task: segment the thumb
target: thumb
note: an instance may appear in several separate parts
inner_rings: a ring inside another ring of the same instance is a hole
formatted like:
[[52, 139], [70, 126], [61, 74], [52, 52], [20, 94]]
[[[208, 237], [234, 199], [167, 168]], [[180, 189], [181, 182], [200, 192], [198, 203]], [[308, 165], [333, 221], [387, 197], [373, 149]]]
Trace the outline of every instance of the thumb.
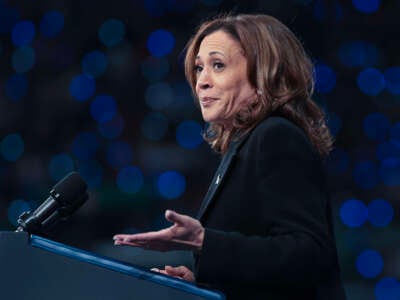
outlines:
[[172, 223], [176, 223], [180, 225], [182, 225], [184, 220], [184, 215], [179, 214], [172, 210], [166, 210], [165, 215], [166, 220], [167, 220]]

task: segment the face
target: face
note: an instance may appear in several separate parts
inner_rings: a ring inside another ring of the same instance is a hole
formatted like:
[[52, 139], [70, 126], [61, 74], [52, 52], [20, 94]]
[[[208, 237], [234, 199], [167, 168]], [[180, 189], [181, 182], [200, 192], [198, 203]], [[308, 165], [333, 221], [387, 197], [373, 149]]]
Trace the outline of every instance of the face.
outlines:
[[236, 112], [240, 107], [248, 105], [256, 96], [255, 88], [251, 86], [247, 77], [247, 62], [240, 44], [228, 34], [222, 31], [217, 31], [205, 37], [201, 43], [199, 49], [195, 62], [196, 82], [196, 92], [200, 105], [203, 118], [206, 122], [222, 123], [228, 126], [230, 121], [226, 113], [229, 106]]

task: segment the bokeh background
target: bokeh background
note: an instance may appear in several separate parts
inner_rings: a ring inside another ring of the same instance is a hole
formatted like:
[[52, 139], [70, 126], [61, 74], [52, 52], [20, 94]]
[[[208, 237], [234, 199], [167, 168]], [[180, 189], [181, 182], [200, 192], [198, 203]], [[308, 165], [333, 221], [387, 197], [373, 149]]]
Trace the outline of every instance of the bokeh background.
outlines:
[[325, 164], [331, 190], [338, 247], [343, 278], [348, 298], [364, 300], [375, 299], [383, 300], [400, 299], [400, 226], [400, 0], [298, 0], [240, 1], [218, 0], [129, 0], [111, 1], [99, 0], [15, 1], [0, 0], [0, 230], [14, 230], [20, 212], [34, 209], [46, 198], [52, 186], [72, 170], [78, 171], [89, 184], [91, 198], [75, 215], [46, 235], [57, 241], [147, 267], [183, 263], [190, 264], [190, 255], [184, 252], [160, 253], [143, 251], [139, 249], [113, 247], [112, 238], [114, 233], [154, 230], [168, 226], [163, 214], [167, 207], [194, 217], [220, 158], [202, 140], [201, 133], [205, 125], [183, 76], [184, 45], [201, 22], [220, 13], [265, 13], [275, 16], [287, 25], [301, 40], [315, 64], [316, 90], [314, 100], [325, 110], [330, 128], [336, 140], [334, 149]]

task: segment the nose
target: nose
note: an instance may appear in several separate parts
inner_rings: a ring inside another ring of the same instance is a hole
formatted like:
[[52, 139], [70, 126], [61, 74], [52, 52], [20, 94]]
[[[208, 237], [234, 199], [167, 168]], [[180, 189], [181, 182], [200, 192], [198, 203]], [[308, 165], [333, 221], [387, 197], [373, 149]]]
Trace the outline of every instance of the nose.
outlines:
[[203, 90], [212, 87], [212, 79], [210, 75], [208, 70], [205, 67], [199, 74], [197, 78], [196, 87], [196, 89], [200, 89]]

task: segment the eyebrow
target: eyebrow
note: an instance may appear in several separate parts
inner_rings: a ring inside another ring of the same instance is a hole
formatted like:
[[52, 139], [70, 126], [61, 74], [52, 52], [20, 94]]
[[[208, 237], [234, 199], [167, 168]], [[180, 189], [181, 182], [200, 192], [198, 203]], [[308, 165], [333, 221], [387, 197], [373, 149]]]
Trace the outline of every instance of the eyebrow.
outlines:
[[[214, 56], [212, 55], [218, 54], [224, 56], [225, 56], [222, 52], [216, 51], [212, 51], [207, 54], [210, 56]], [[198, 54], [195, 59], [200, 59], [200, 57]]]

